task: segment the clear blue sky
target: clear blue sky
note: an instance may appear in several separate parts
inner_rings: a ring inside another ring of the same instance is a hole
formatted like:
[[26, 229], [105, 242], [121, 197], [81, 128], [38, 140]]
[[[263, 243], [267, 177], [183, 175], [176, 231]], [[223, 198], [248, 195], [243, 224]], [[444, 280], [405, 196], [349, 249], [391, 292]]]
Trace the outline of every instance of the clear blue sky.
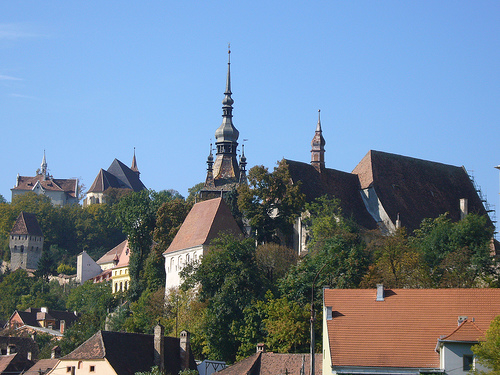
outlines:
[[57, 178], [77, 177], [89, 188], [100, 168], [107, 169], [115, 157], [130, 166], [134, 146], [143, 183], [154, 190], [175, 189], [185, 196], [188, 188], [205, 179], [208, 147], [221, 120], [221, 110], [227, 65], [227, 45], [230, 41], [234, 122], [246, 144], [245, 151], [250, 167], [259, 163], [271, 168], [283, 157], [306, 162], [310, 161], [310, 145], [320, 108], [326, 147], [326, 167], [350, 172], [370, 149], [400, 154], [465, 167], [472, 172], [491, 203], [499, 207], [499, 172], [492, 167], [499, 164], [500, 108], [500, 2], [496, 1], [225, 1], [1, 1], [0, 6], [0, 119], [2, 139], [0, 193], [9, 200], [16, 175], [35, 175], [45, 148], [50, 172]]

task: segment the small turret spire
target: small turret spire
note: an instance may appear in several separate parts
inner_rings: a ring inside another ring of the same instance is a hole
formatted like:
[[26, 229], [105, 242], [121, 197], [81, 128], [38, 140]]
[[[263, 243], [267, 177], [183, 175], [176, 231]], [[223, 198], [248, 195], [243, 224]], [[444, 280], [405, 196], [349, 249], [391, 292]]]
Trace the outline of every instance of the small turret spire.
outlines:
[[324, 147], [326, 143], [323, 137], [322, 132], [320, 114], [320, 110], [318, 110], [318, 120], [316, 128], [315, 134], [311, 142], [312, 149], [311, 152], [311, 163], [320, 173], [325, 167], [324, 155], [325, 151]]
[[44, 176], [44, 181], [48, 175], [47, 170], [47, 165], [45, 151], [44, 149], [43, 156], [43, 157], [40, 170], [40, 174]]
[[133, 170], [135, 172], [139, 172], [136, 159], [136, 155], [135, 152], [136, 148], [134, 146], [133, 157], [133, 158], [131, 166], [131, 170]]

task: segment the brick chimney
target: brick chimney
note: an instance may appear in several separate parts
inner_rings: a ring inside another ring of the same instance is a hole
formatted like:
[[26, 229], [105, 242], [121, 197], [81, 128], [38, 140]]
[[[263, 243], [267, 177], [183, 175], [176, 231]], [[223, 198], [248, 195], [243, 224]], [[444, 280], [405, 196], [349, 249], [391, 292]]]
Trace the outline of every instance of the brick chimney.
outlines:
[[154, 362], [155, 366], [158, 366], [159, 370], [163, 372], [165, 367], [164, 358], [164, 327], [158, 323], [154, 328]]
[[181, 370], [184, 370], [189, 369], [190, 359], [190, 334], [188, 331], [184, 330], [180, 333], [180, 352]]
[[60, 333], [63, 334], [64, 334], [65, 330], [65, 326], [66, 326], [65, 320], [61, 320], [60, 323]]

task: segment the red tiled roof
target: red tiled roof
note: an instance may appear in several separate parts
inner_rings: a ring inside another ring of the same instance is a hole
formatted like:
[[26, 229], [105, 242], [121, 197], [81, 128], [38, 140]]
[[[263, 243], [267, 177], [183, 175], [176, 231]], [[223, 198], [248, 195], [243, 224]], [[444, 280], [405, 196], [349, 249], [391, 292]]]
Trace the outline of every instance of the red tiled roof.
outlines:
[[75, 192], [77, 187], [78, 181], [77, 179], [63, 179], [45, 178], [44, 180], [44, 175], [40, 174], [34, 177], [24, 176], [19, 176], [17, 179], [17, 186], [11, 189], [12, 190], [31, 191], [37, 183], [45, 190], [50, 191], [64, 191], [68, 195], [75, 198]]
[[327, 321], [328, 338], [333, 366], [358, 366], [424, 368], [439, 368], [439, 355], [434, 351], [439, 338], [454, 332], [458, 338], [463, 334], [456, 330], [459, 316], [467, 316], [469, 320], [474, 319], [474, 324], [477, 328], [476, 334], [472, 335], [472, 326], [464, 327], [464, 337], [478, 339], [481, 331], [485, 331], [495, 316], [500, 314], [500, 289], [401, 289], [385, 290], [385, 301], [376, 301], [376, 289], [326, 289], [324, 293], [324, 306], [331, 306], [333, 319]]
[[[123, 256], [128, 256], [129, 258], [130, 250], [128, 246], [128, 240], [126, 239], [102, 256], [96, 263], [100, 265], [112, 262], [113, 262], [117, 257], [119, 262], [121, 258]], [[127, 255], [127, 251], [128, 249], [128, 253]]]
[[164, 253], [165, 254], [180, 250], [202, 245], [207, 245], [222, 232], [228, 232], [238, 236], [242, 234], [227, 205], [222, 198], [217, 198], [196, 203], [187, 216], [178, 232], [169, 247]]
[[478, 327], [474, 322], [466, 319], [450, 334], [440, 339], [442, 341], [457, 341], [474, 342], [478, 341], [478, 338], [484, 336], [485, 332]]
[[21, 212], [18, 216], [14, 224], [10, 234], [13, 235], [24, 235], [43, 236], [43, 234], [35, 215], [31, 213]]

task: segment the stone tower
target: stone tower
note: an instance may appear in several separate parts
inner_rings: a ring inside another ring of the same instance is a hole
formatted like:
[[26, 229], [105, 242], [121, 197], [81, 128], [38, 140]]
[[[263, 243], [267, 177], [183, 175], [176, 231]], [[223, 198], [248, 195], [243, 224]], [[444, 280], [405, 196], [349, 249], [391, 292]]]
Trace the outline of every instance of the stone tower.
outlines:
[[21, 268], [28, 270], [36, 270], [42, 253], [44, 239], [42, 231], [34, 214], [23, 212], [21, 212], [17, 218], [10, 234], [9, 242], [9, 246], [11, 254], [11, 269], [14, 270]]
[[233, 102], [231, 88], [230, 63], [230, 55], [231, 51], [229, 49], [228, 54], [228, 65], [225, 95], [222, 102], [223, 118], [222, 123], [215, 132], [215, 140], [216, 153], [215, 160], [212, 151], [212, 144], [207, 161], [207, 177], [203, 188], [200, 192], [200, 199], [209, 199], [221, 196], [235, 188], [241, 183], [246, 183], [246, 158], [243, 151], [238, 164], [237, 155], [237, 151], [239, 132], [234, 125], [232, 121]]

